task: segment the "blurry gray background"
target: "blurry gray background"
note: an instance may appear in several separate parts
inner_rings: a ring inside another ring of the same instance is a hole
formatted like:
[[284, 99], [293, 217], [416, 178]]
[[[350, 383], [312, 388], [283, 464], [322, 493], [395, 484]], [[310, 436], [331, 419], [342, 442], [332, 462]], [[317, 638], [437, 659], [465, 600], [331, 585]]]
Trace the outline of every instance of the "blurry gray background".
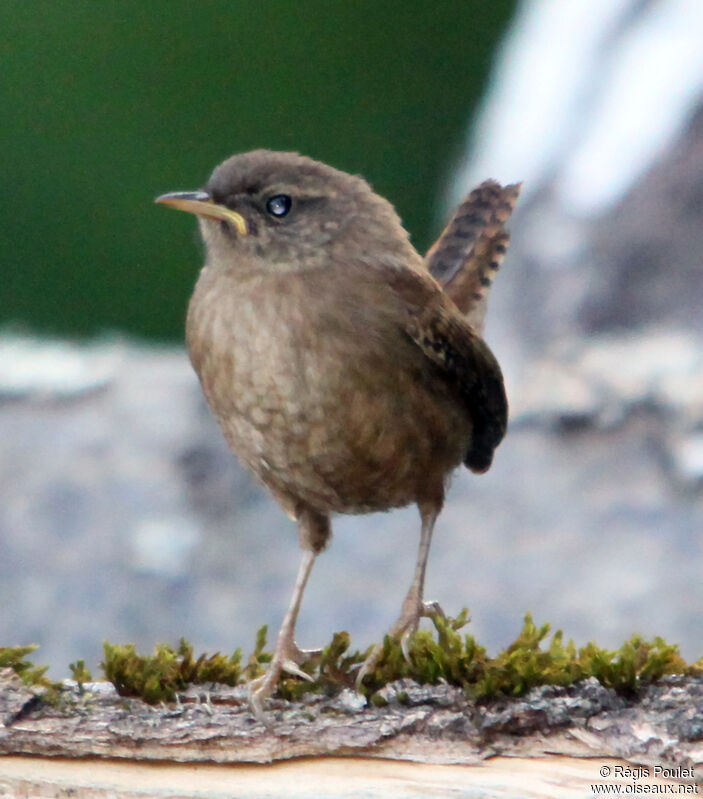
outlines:
[[[294, 149], [364, 175], [397, 206], [419, 248], [426, 249], [454, 202], [485, 177], [526, 183], [512, 226], [512, 243], [490, 301], [486, 337], [504, 366], [511, 403], [511, 430], [487, 476], [457, 472], [432, 545], [426, 593], [452, 613], [469, 604], [474, 633], [493, 650], [512, 640], [527, 609], [575, 639], [613, 647], [635, 631], [678, 641], [689, 659], [702, 655], [703, 399], [703, 47], [703, 7], [695, 0], [526, 0], [520, 3], [449, 2], [323, 3], [208, 3], [197, 16], [189, 3], [122, 4], [8, 3], [2, 6], [4, 102], [9, 118], [2, 157], [7, 178], [0, 227], [5, 252], [0, 351], [0, 644], [40, 643], [39, 656], [58, 678], [78, 656], [97, 664], [103, 639], [135, 642], [142, 651], [185, 634], [199, 650], [250, 649], [259, 624], [277, 628], [287, 603], [299, 557], [295, 527], [233, 461], [201, 396], [180, 341], [184, 308], [201, 259], [194, 221], [150, 207], [151, 197], [165, 190], [196, 188], [219, 158], [257, 145]], [[335, 519], [333, 544], [315, 565], [297, 630], [301, 646], [316, 646], [346, 628], [359, 648], [379, 639], [396, 616], [411, 577], [419, 531], [417, 511], [411, 508], [386, 514]]]

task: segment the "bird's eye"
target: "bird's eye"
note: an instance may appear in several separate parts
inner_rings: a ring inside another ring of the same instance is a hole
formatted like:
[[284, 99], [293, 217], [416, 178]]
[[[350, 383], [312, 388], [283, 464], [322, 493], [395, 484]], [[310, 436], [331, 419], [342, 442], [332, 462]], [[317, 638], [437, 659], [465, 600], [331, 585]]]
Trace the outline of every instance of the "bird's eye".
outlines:
[[287, 215], [292, 207], [292, 200], [289, 195], [281, 194], [269, 198], [266, 203], [266, 210], [272, 215], [279, 218]]

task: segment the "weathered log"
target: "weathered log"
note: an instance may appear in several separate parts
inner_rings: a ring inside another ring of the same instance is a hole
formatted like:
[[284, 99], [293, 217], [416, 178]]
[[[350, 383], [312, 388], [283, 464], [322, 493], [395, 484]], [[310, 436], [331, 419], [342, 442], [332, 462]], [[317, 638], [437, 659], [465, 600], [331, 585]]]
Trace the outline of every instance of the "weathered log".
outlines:
[[[303, 702], [271, 701], [266, 725], [256, 720], [247, 708], [245, 687], [192, 687], [170, 705], [151, 706], [138, 699], [119, 697], [110, 683], [77, 684], [66, 680], [58, 699], [48, 703], [9, 669], [0, 672], [0, 755], [0, 785], [6, 796], [59, 795], [50, 791], [73, 787], [76, 797], [103, 797], [111, 784], [117, 796], [144, 796], [168, 786], [177, 796], [190, 796], [214, 779], [219, 786], [239, 785], [237, 796], [254, 797], [295, 781], [297, 796], [370, 796], [371, 785], [383, 785], [383, 796], [419, 796], [452, 784], [457, 796], [478, 796], [489, 788], [509, 796], [587, 796], [590, 784], [609, 783], [655, 782], [667, 776], [693, 793], [696, 770], [703, 765], [703, 677], [670, 676], [642, 689], [639, 696], [626, 699], [592, 679], [567, 687], [541, 686], [518, 698], [477, 702], [467, 698], [462, 690], [448, 685], [422, 686], [408, 680], [392, 683], [380, 692], [385, 706], [369, 705], [362, 695], [347, 690], [333, 697], [306, 694]], [[249, 764], [269, 764], [275, 761], [293, 761], [254, 768]]]

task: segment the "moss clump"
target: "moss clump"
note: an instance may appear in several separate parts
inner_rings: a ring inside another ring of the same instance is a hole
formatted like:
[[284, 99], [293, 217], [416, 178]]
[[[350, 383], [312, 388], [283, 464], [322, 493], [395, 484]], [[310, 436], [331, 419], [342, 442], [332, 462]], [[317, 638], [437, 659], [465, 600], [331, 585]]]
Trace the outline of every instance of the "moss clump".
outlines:
[[334, 633], [332, 642], [322, 651], [320, 662], [320, 674], [326, 685], [331, 688], [350, 687], [354, 684], [357, 670], [364, 661], [365, 654], [358, 651], [348, 653], [350, 645], [350, 635], [346, 632]]
[[589, 676], [594, 676], [604, 685], [624, 694], [634, 694], [641, 685], [656, 681], [666, 674], [678, 673], [691, 674], [700, 674], [703, 670], [701, 661], [689, 665], [681, 658], [677, 646], [668, 644], [662, 638], [657, 636], [650, 642], [644, 640], [638, 635], [633, 635], [618, 651], [603, 650], [591, 643], [579, 650], [580, 659], [584, 664]]
[[46, 676], [47, 666], [37, 666], [26, 657], [37, 649], [38, 645], [28, 645], [13, 647], [0, 647], [0, 670], [10, 668], [21, 678], [25, 685], [37, 689], [41, 689], [37, 693], [43, 700], [53, 704], [57, 704], [60, 696], [60, 684], [52, 681]]
[[140, 656], [132, 644], [121, 646], [104, 642], [104, 660], [101, 665], [106, 678], [111, 681], [121, 696], [138, 696], [151, 704], [175, 699], [177, 692], [183, 690], [190, 684], [199, 684], [216, 682], [234, 686], [241, 680], [241, 653], [238, 649], [229, 657], [217, 653], [210, 656], [204, 654], [194, 659], [193, 646], [182, 638], [177, 650], [165, 644], [157, 645], [153, 656]]
[[56, 686], [45, 676], [48, 666], [38, 667], [26, 657], [37, 649], [38, 645], [27, 645], [29, 646], [6, 647], [0, 647], [0, 669], [11, 667], [26, 685], [42, 687], [53, 690]]
[[[457, 617], [435, 618], [433, 630], [419, 630], [410, 640], [411, 663], [405, 660], [398, 640], [386, 637], [375, 668], [365, 677], [362, 690], [376, 706], [386, 703], [376, 692], [388, 683], [406, 676], [420, 683], [435, 684], [442, 681], [461, 687], [474, 698], [520, 695], [536, 685], [567, 685], [591, 676], [624, 695], [632, 695], [642, 686], [671, 673], [703, 674], [703, 660], [689, 666], [679, 655], [678, 648], [658, 638], [648, 642], [635, 634], [617, 650], [602, 649], [593, 643], [577, 648], [571, 640], [565, 644], [561, 630], [549, 637], [550, 625], [536, 626], [530, 614], [526, 615], [520, 633], [506, 649], [492, 658], [472, 635], [460, 633], [470, 619], [465, 608]], [[106, 643], [103, 667], [106, 676], [123, 696], [137, 696], [151, 703], [172, 699], [189, 684], [215, 682], [233, 685], [254, 679], [264, 673], [273, 655], [266, 650], [268, 629], [264, 626], [258, 630], [253, 652], [243, 668], [239, 649], [229, 658], [219, 654], [194, 658], [192, 646], [182, 639], [177, 649], [160, 644], [152, 656], [139, 656], [133, 645], [117, 646]], [[332, 694], [344, 687], [354, 687], [359, 666], [369, 652], [350, 651], [349, 634], [337, 632], [328, 646], [300, 666], [312, 677], [311, 681], [283, 674], [276, 695], [293, 701], [308, 692]]]
[[86, 668], [84, 660], [80, 659], [73, 663], [69, 664], [69, 668], [71, 672], [72, 679], [76, 681], [82, 689], [83, 683], [92, 682], [92, 676], [90, 671]]
[[385, 638], [382, 655], [376, 667], [365, 679], [365, 688], [372, 693], [388, 682], [401, 677], [409, 677], [421, 683], [437, 683], [440, 679], [465, 688], [468, 694], [477, 698], [520, 695], [535, 686], [547, 684], [567, 685], [591, 676], [622, 694], [634, 694], [642, 685], [655, 681], [668, 673], [699, 673], [699, 665], [688, 666], [680, 656], [677, 647], [668, 644], [658, 637], [649, 643], [636, 635], [624, 643], [619, 650], [609, 651], [591, 643], [578, 649], [572, 641], [564, 643], [561, 631], [557, 631], [547, 643], [549, 624], [536, 627], [530, 614], [525, 615], [522, 629], [513, 643], [495, 657], [488, 657], [484, 648], [470, 635], [461, 636], [458, 631], [468, 622], [468, 612], [464, 610], [457, 618], [435, 619], [436, 636], [428, 631], [419, 631], [412, 637], [410, 649], [412, 663], [405, 662], [398, 641]]
[[[505, 650], [491, 658], [472, 636], [460, 632], [470, 620], [466, 608], [455, 618], [434, 618], [434, 630], [419, 630], [410, 639], [411, 662], [405, 661], [399, 641], [386, 636], [376, 665], [365, 677], [362, 689], [375, 707], [387, 704], [378, 692], [385, 684], [406, 677], [421, 683], [434, 684], [443, 681], [463, 688], [470, 697], [481, 698], [519, 695], [538, 685], [567, 685], [591, 677], [624, 695], [635, 695], [640, 688], [668, 674], [703, 674], [703, 658], [690, 666], [681, 657], [677, 647], [657, 637], [650, 642], [635, 634], [617, 650], [605, 650], [592, 643], [577, 649], [572, 640], [565, 644], [560, 630], [549, 637], [550, 625], [536, 626], [530, 614], [526, 615], [519, 635]], [[267, 627], [258, 629], [254, 649], [243, 668], [240, 649], [229, 656], [219, 654], [194, 656], [193, 646], [182, 638], [177, 648], [161, 643], [150, 657], [138, 654], [134, 646], [104, 643], [103, 672], [121, 696], [135, 696], [151, 703], [173, 700], [191, 684], [221, 683], [234, 686], [262, 675], [273, 657], [266, 649]], [[351, 651], [348, 632], [336, 633], [329, 645], [300, 666], [312, 679], [282, 675], [276, 695], [293, 701], [308, 692], [333, 694], [343, 687], [354, 687], [358, 670], [369, 652]], [[27, 658], [37, 647], [32, 645], [23, 647], [0, 647], [0, 669], [10, 667], [27, 685], [43, 689], [43, 699], [58, 701], [60, 686], [46, 678], [47, 667], [37, 667]], [[71, 675], [80, 685], [93, 679], [81, 659], [70, 665]]]

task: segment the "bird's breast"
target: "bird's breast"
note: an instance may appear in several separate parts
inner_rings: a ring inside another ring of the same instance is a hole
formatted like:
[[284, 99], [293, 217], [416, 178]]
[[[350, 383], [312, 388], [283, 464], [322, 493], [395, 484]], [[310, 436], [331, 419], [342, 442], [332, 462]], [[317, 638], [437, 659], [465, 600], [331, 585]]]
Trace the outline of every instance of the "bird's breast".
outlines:
[[190, 356], [207, 398], [234, 453], [280, 497], [298, 497], [321, 509], [339, 511], [365, 511], [407, 504], [417, 498], [417, 482], [436, 469], [444, 473], [460, 462], [470, 431], [464, 412], [443, 385], [432, 380], [432, 367], [396, 325], [392, 312], [369, 302], [357, 285], [344, 292], [332, 291], [324, 276], [255, 276], [243, 281], [225, 273], [214, 274], [206, 269], [201, 275], [189, 307], [187, 333]]

